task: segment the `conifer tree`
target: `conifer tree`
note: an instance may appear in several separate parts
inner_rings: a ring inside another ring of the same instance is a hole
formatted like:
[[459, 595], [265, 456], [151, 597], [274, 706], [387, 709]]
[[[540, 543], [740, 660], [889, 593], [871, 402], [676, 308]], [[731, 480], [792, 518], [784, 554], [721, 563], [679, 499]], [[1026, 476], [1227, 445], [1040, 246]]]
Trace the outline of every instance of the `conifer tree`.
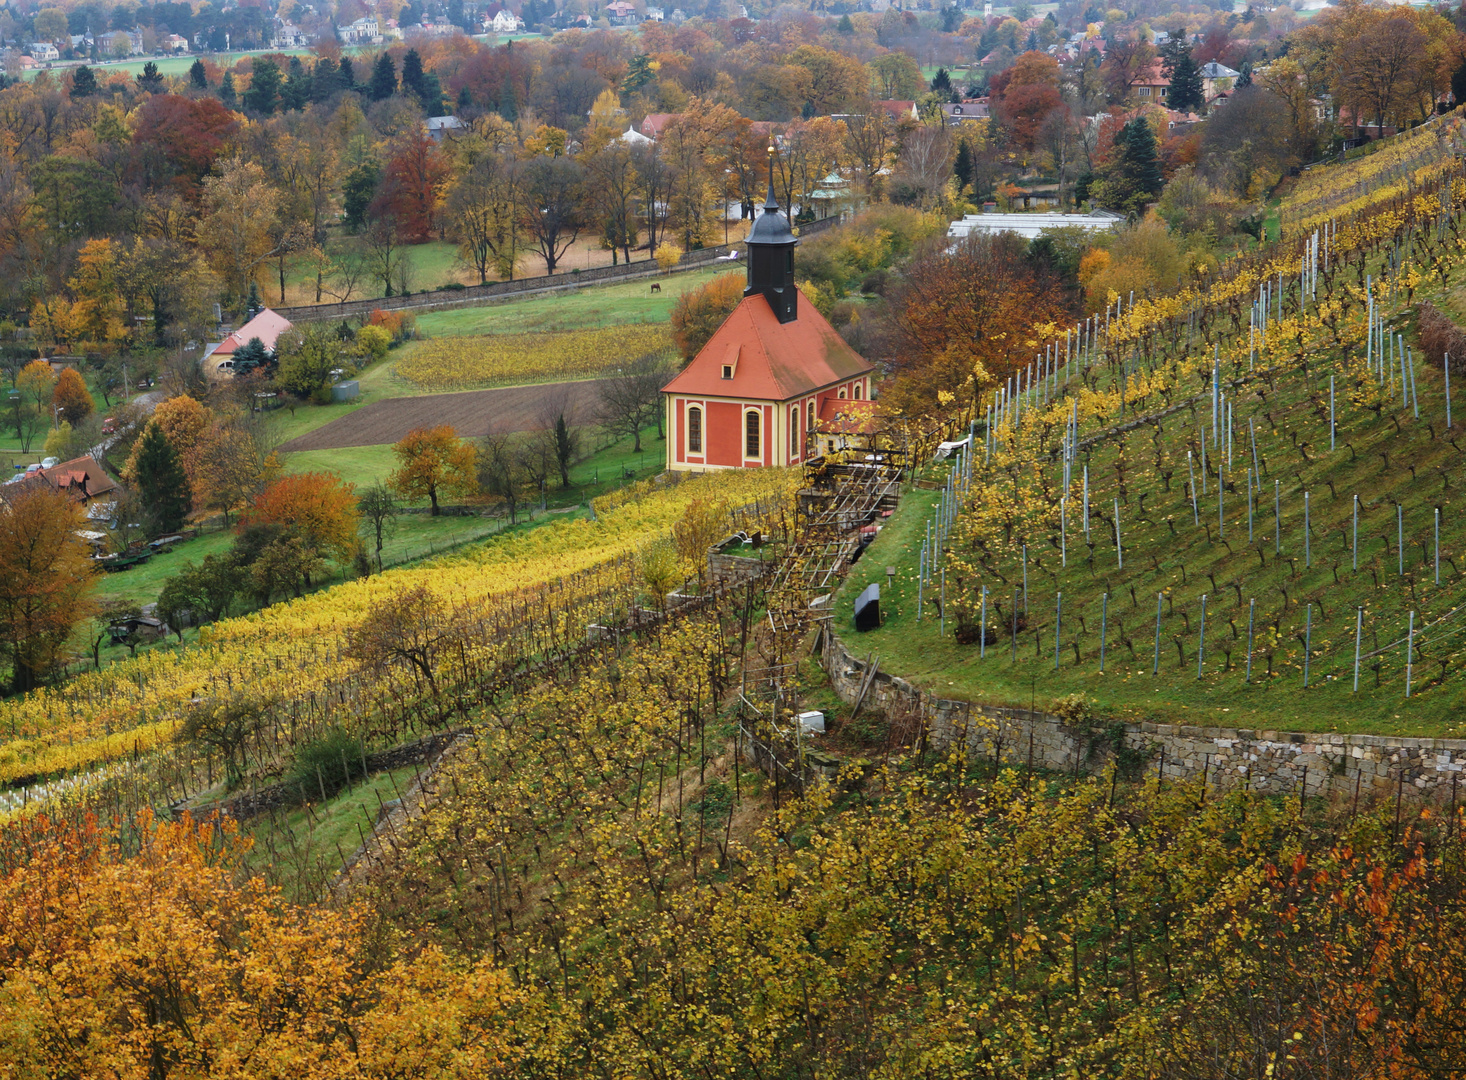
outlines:
[[206, 90], [208, 86], [206, 71], [201, 58], [196, 58], [189, 70], [190, 83], [191, 87], [197, 90]]
[[164, 533], [179, 529], [191, 507], [191, 494], [188, 479], [176, 451], [159, 425], [151, 421], [145, 429], [135, 468], [135, 482], [143, 505], [147, 507], [156, 528]]
[[220, 101], [226, 108], [233, 109], [237, 108], [238, 103], [232, 71], [223, 73], [220, 88]]
[[97, 92], [98, 86], [95, 75], [90, 67], [84, 65], [77, 68], [73, 76], [73, 82], [70, 95], [73, 99], [91, 96]]
[[397, 91], [397, 73], [389, 54], [382, 52], [374, 65], [371, 78], [367, 88], [367, 97], [373, 101], [385, 100]]

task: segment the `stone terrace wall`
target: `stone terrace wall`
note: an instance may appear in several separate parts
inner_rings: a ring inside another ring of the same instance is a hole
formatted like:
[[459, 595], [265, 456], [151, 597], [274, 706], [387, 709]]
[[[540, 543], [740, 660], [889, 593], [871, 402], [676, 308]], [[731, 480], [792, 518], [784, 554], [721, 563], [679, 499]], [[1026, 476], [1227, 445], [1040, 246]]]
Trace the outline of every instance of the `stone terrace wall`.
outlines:
[[[1425, 739], [1394, 736], [1319, 734], [1146, 723], [1124, 725], [1124, 743], [1149, 755], [1149, 770], [1175, 779], [1198, 778], [1223, 787], [1245, 781], [1258, 791], [1297, 792], [1306, 775], [1307, 795], [1393, 792], [1403, 782], [1423, 795], [1451, 798], [1466, 762], [1466, 740]], [[900, 678], [880, 671], [877, 657], [877, 673], [866, 692], [865, 707], [919, 713], [935, 747], [964, 741], [971, 753], [1021, 766], [1030, 761], [1037, 768], [1074, 773], [1101, 768], [1112, 754], [1106, 737], [1075, 729], [1054, 715], [1015, 708], [999, 708], [937, 697]], [[822, 646], [822, 661], [838, 696], [852, 704], [867, 681], [866, 662], [854, 656], [836, 634], [826, 632]]]

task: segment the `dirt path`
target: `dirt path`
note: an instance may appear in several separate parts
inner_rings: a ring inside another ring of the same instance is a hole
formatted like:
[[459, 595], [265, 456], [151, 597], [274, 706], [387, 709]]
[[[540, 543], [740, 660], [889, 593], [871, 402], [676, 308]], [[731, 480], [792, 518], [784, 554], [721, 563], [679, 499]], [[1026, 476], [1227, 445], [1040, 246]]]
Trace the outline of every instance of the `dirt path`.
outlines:
[[587, 423], [594, 413], [602, 380], [534, 385], [399, 398], [374, 402], [288, 442], [279, 448], [284, 452], [307, 451], [396, 443], [415, 428], [449, 424], [463, 437], [479, 437], [490, 433], [530, 430], [540, 425], [545, 408], [563, 401], [568, 420], [574, 423]]

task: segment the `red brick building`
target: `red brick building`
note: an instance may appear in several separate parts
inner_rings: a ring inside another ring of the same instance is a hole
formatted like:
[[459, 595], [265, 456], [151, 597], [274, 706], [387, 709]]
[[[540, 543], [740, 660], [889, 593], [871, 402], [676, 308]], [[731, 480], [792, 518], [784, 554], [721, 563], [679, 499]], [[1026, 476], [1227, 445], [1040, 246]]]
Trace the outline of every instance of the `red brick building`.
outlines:
[[746, 244], [748, 284], [741, 302], [687, 367], [663, 388], [667, 438], [667, 468], [686, 471], [799, 464], [818, 452], [808, 436], [836, 407], [834, 401], [869, 401], [874, 367], [853, 350], [811, 304], [800, 304], [794, 276], [793, 249], [798, 243], [771, 190]]

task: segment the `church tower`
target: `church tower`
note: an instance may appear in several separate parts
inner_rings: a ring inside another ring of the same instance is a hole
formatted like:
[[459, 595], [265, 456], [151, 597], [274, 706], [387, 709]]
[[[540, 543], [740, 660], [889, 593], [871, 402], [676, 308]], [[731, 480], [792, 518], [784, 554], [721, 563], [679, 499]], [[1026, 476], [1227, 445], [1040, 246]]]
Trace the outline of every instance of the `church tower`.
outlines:
[[791, 231], [789, 220], [779, 209], [774, 193], [771, 156], [769, 189], [763, 212], [755, 222], [747, 238], [747, 286], [743, 296], [763, 295], [781, 325], [793, 322], [798, 318], [797, 306], [798, 292], [794, 278], [794, 248], [798, 241]]

